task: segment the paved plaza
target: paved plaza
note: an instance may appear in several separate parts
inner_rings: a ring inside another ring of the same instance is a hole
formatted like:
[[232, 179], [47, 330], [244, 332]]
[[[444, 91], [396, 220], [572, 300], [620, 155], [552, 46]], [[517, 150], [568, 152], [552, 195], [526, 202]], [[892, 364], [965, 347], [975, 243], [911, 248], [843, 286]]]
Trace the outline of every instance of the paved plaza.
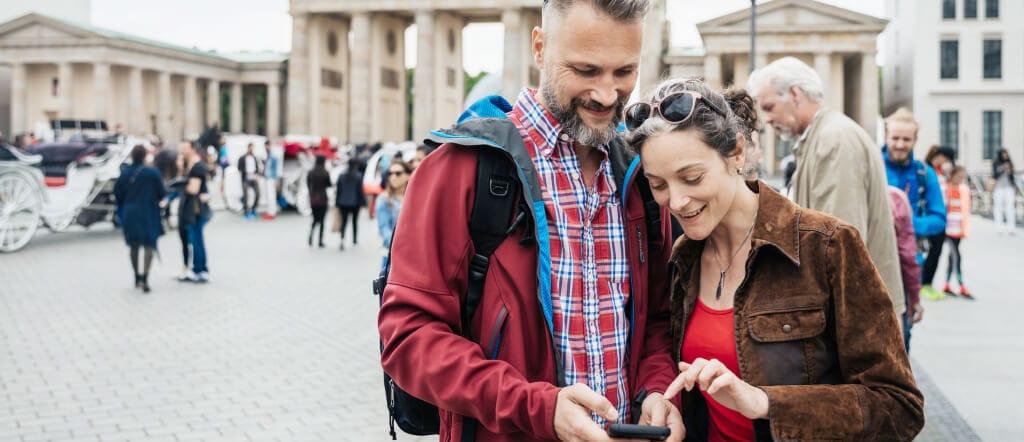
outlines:
[[[146, 295], [133, 289], [127, 249], [109, 225], [61, 234], [40, 233], [24, 251], [0, 257], [0, 441], [109, 441], [274, 440], [389, 441], [376, 338], [377, 301], [369, 287], [380, 260], [375, 225], [364, 216], [359, 245], [340, 252], [333, 234], [325, 250], [306, 247], [307, 220], [287, 213], [274, 221], [243, 221], [233, 214], [218, 211], [207, 232], [213, 282], [205, 286], [175, 282], [182, 261], [176, 235], [166, 235], [160, 242], [161, 258], [151, 274], [153, 293]], [[998, 238], [988, 221], [978, 219], [976, 237], [965, 242], [966, 274], [980, 300], [928, 302], [925, 323], [915, 330], [913, 358], [928, 403], [929, 423], [920, 440], [1024, 440], [1024, 369], [1023, 329], [1017, 316], [1024, 307], [1020, 286], [1024, 286], [1024, 236]]]

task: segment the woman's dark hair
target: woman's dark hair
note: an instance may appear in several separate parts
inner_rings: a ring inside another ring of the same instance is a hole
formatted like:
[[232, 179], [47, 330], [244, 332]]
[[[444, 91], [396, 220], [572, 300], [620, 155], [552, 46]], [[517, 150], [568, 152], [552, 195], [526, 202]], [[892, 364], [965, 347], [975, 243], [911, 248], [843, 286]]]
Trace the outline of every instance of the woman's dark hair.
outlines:
[[632, 149], [638, 153], [648, 138], [663, 133], [693, 129], [698, 131], [703, 142], [712, 148], [724, 159], [737, 154], [738, 138], [743, 136], [748, 142], [752, 141], [751, 132], [760, 129], [753, 98], [743, 89], [730, 89], [723, 94], [712, 89], [700, 78], [666, 80], [655, 87], [653, 92], [648, 95], [645, 101], [652, 102], [660, 100], [674, 93], [686, 91], [696, 92], [725, 112], [725, 117], [699, 102], [693, 114], [687, 121], [680, 124], [669, 123], [656, 114], [651, 117], [638, 128], [628, 133], [626, 138]]
[[148, 151], [145, 146], [138, 144], [132, 148], [130, 154], [131, 160], [134, 165], [143, 165], [145, 161]]
[[745, 89], [739, 88], [731, 88], [722, 93], [729, 106], [729, 107], [740, 120], [744, 129], [743, 132], [748, 143], [748, 147], [753, 141], [753, 133], [761, 131], [763, 127], [759, 119], [754, 99]]
[[933, 160], [938, 156], [944, 156], [949, 159], [950, 162], [955, 165], [956, 150], [951, 147], [939, 145], [933, 145], [926, 154], [925, 159], [925, 163], [930, 166], [933, 164]]
[[316, 155], [315, 160], [315, 166], [313, 167], [320, 169], [325, 169], [326, 161], [326, 157], [323, 155]]
[[[1008, 162], [1012, 164], [1012, 160], [1010, 157], [1009, 152], [1006, 148], [1002, 148], [997, 151], [996, 156], [996, 162]], [[1003, 159], [1005, 155], [1005, 160]]]

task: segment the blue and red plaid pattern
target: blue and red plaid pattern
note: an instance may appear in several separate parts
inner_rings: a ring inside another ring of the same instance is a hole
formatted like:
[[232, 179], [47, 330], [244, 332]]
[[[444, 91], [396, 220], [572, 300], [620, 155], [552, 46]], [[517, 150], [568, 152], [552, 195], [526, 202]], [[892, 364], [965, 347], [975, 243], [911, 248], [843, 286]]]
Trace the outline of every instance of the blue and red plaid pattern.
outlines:
[[[593, 188], [586, 187], [571, 137], [561, 132], [561, 125], [535, 98], [535, 90], [524, 89], [509, 116], [519, 130], [537, 171], [547, 215], [551, 257], [554, 342], [564, 367], [565, 385], [583, 383], [604, 396], [619, 410], [620, 422], [626, 422], [629, 415], [629, 390], [626, 377], [630, 324], [627, 314], [630, 286], [624, 222], [608, 157], [607, 145], [598, 147], [605, 157], [599, 166]], [[594, 421], [603, 425], [605, 420], [593, 414]]]

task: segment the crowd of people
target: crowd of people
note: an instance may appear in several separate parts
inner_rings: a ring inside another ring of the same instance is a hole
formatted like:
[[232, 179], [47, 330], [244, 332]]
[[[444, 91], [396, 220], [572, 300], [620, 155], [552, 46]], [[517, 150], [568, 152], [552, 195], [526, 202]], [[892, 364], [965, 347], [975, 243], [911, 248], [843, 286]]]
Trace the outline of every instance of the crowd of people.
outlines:
[[[531, 46], [541, 74], [539, 89], [523, 89], [513, 104], [494, 97], [473, 104], [454, 127], [433, 133], [428, 143], [437, 147], [416, 169], [412, 186], [404, 178], [412, 170], [397, 162], [388, 169], [388, 197], [376, 207], [382, 240], [391, 250], [377, 287], [383, 300], [378, 319], [384, 371], [389, 377], [392, 417], [407, 424], [420, 418], [402, 411], [412, 396], [437, 407], [442, 440], [606, 440], [617, 431], [608, 424], [639, 424], [666, 427], [669, 440], [874, 439], [912, 440], [924, 425], [923, 398], [908, 363], [912, 326], [925, 318], [921, 299], [976, 298], [964, 282], [962, 242], [971, 235], [972, 191], [955, 149], [934, 145], [922, 161], [914, 157], [920, 126], [911, 111], [901, 108], [885, 119], [884, 141], [880, 146], [857, 122], [825, 104], [828, 93], [815, 70], [797, 58], [785, 57], [753, 71], [745, 88], [715, 89], [698, 78], [667, 80], [626, 106], [635, 85], [646, 1], [584, 2], [547, 0]], [[1011, 156], [1004, 148], [992, 163], [993, 212], [1002, 232], [1014, 234], [1017, 185]], [[793, 144], [780, 189], [761, 181], [761, 121]], [[949, 256], [945, 280], [938, 286], [935, 277], [944, 248]], [[505, 167], [495, 167], [487, 152], [498, 151]], [[481, 210], [498, 220], [479, 224]], [[389, 207], [402, 208], [394, 223]]]

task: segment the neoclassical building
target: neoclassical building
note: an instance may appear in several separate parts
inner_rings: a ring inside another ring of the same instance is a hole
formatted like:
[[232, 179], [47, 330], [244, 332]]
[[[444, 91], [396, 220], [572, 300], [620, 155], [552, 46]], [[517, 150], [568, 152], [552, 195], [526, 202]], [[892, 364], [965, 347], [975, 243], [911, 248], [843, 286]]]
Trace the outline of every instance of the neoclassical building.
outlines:
[[[828, 107], [840, 110], [858, 122], [874, 137], [878, 132], [879, 116], [879, 70], [876, 61], [878, 35], [886, 28], [887, 20], [859, 13], [812, 0], [775, 0], [758, 6], [756, 19], [757, 31], [756, 53], [752, 60], [756, 68], [786, 56], [797, 57], [815, 69], [822, 79]], [[673, 48], [664, 58], [671, 76], [677, 77], [700, 76], [713, 85], [745, 87], [749, 77], [750, 63], [750, 9], [745, 9], [697, 24], [704, 46], [699, 48]], [[765, 166], [771, 173], [779, 160], [789, 153], [790, 144], [778, 142], [769, 126], [761, 140], [765, 150]]]
[[171, 45], [34, 13], [0, 24], [0, 61], [10, 68], [10, 133], [31, 132], [55, 119], [106, 119], [111, 129], [119, 125], [130, 134], [158, 134], [168, 141], [194, 137], [207, 125], [218, 124], [233, 132], [260, 132], [273, 135], [281, 134], [281, 102], [286, 56], [272, 53], [246, 53], [229, 56]]

